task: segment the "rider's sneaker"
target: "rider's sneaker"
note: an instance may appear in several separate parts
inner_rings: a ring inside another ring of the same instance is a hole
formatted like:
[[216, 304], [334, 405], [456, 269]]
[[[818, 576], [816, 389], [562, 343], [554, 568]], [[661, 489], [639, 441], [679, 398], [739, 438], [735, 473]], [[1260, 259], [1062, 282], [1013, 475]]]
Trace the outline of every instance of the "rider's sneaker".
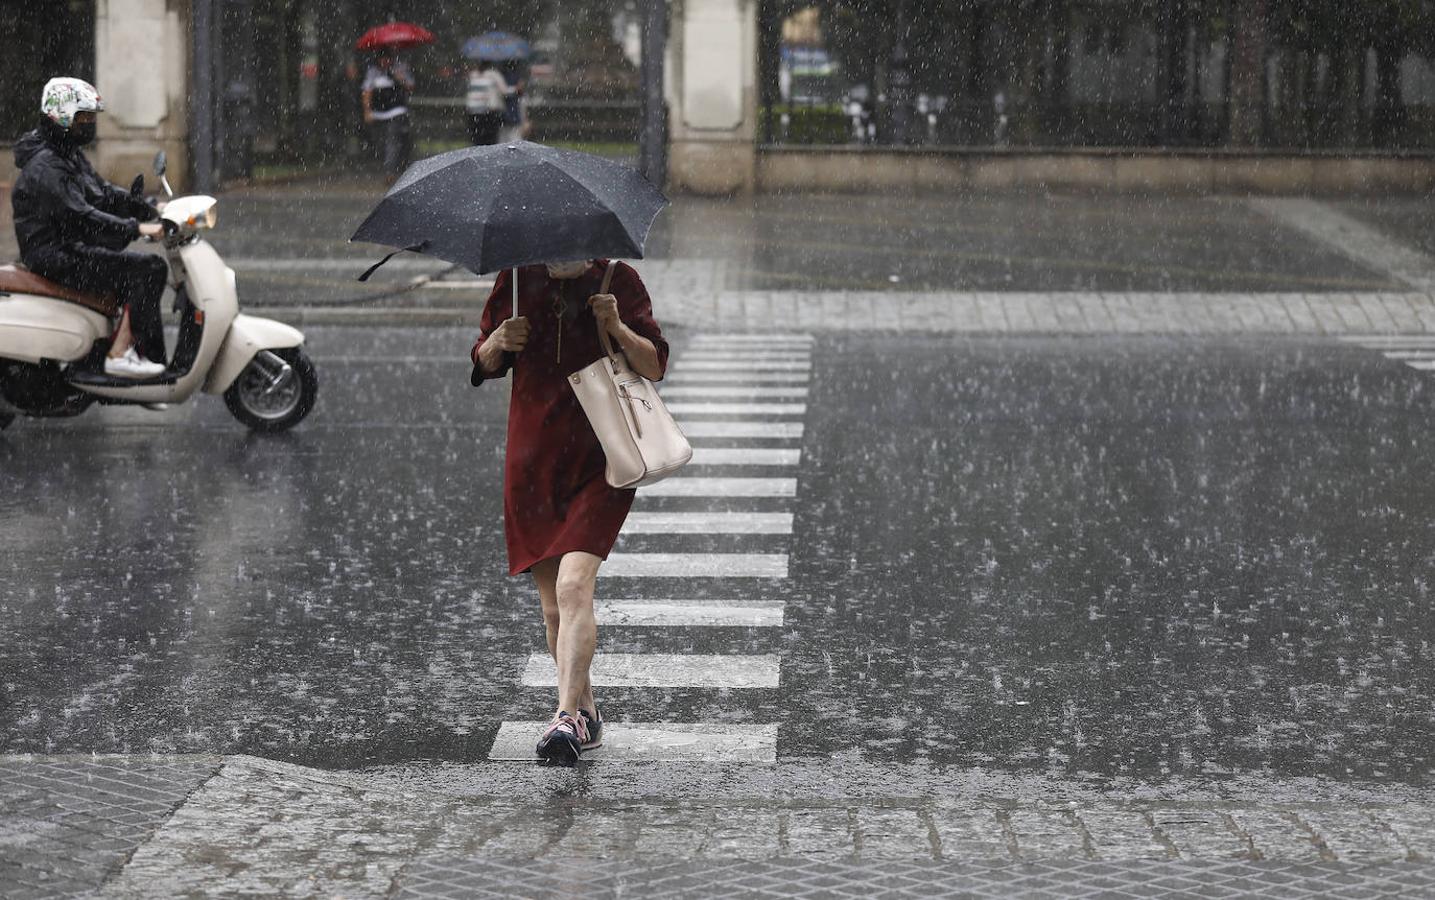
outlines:
[[537, 756], [542, 760], [559, 765], [572, 766], [578, 761], [584, 742], [589, 739], [586, 727], [582, 720], [560, 711], [555, 719], [545, 730], [537, 743], [536, 750]]
[[580, 708], [578, 712], [578, 717], [585, 726], [588, 734], [588, 739], [581, 744], [581, 750], [586, 751], [602, 747], [602, 739], [603, 721], [600, 714], [592, 713]]
[[105, 361], [105, 373], [110, 376], [133, 379], [143, 379], [152, 378], [161, 374], [166, 370], [164, 365], [140, 358], [132, 346], [120, 357], [107, 357]]

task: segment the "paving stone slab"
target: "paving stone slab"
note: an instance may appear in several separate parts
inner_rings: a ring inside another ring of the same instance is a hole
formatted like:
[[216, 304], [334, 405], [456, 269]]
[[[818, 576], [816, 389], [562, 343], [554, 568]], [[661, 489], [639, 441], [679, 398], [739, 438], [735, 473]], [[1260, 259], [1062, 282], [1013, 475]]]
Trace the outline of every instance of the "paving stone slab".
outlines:
[[702, 861], [651, 860], [640, 863], [594, 859], [543, 860], [470, 858], [422, 860], [407, 868], [395, 882], [395, 896], [407, 900], [435, 897], [546, 897], [569, 893], [579, 884], [585, 897], [643, 896], [648, 897], [928, 897], [932, 896], [1105, 898], [1112, 897], [1283, 897], [1316, 895], [1324, 897], [1408, 897], [1435, 890], [1435, 866], [1370, 867], [1252, 862], [1171, 862], [1143, 864], [1061, 860], [1022, 863], [960, 864], [937, 862], [862, 862], [801, 859], [758, 861]]
[[[976, 894], [1043, 890], [1066, 897], [1074, 890], [1240, 894], [1248, 882], [1284, 897], [1343, 884], [1348, 896], [1390, 896], [1389, 884], [1416, 896], [1431, 884], [1427, 848], [1433, 807], [1426, 794], [1390, 786], [1365, 790], [1338, 786], [1306, 791], [1303, 803], [1291, 785], [1268, 785], [1275, 801], [1233, 785], [1230, 799], [1199, 799], [1196, 787], [1130, 785], [1119, 793], [981, 773], [957, 773], [903, 797], [901, 790], [922, 780], [914, 771], [864, 773], [860, 762], [829, 768], [727, 766], [728, 777], [685, 787], [686, 766], [667, 770], [665, 794], [629, 796], [599, 789], [605, 784], [632, 784], [622, 764], [556, 772], [509, 765], [440, 766], [403, 772], [325, 771], [254, 758], [164, 758], [12, 757], [2, 761], [0, 896], [60, 896], [93, 892], [114, 898], [251, 893], [284, 896], [466, 896], [485, 889], [465, 879], [483, 879], [517, 897], [537, 889], [570, 858], [591, 859], [598, 896], [659, 888], [656, 877], [702, 894], [702, 873], [730, 873], [729, 893], [769, 890], [786, 895], [866, 886], [880, 875], [882, 890], [931, 891], [935, 872]], [[1245, 869], [1167, 867], [1169, 863], [1216, 864], [1253, 863]], [[800, 861], [819, 861], [827, 874], [809, 874]], [[665, 868], [652, 866], [657, 858], [681, 858]], [[864, 796], [857, 784], [881, 787]]]
[[219, 769], [218, 757], [104, 756], [58, 756], [0, 755], [0, 897], [80, 896], [102, 885], [192, 792]]

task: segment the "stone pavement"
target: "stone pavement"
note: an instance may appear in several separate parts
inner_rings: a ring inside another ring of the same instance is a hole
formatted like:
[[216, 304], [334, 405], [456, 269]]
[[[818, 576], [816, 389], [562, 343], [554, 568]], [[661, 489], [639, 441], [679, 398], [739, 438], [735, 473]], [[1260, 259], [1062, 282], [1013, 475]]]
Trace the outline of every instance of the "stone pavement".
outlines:
[[407, 766], [334, 773], [246, 756], [10, 756], [0, 758], [0, 896], [22, 898], [85, 894], [130, 898], [227, 894], [370, 897], [546, 896], [591, 879], [583, 893], [820, 896], [892, 893], [1105, 896], [1132, 890], [1144, 896], [1240, 895], [1415, 896], [1435, 889], [1435, 800], [1425, 791], [1395, 786], [1368, 788], [1250, 777], [1225, 783], [1145, 785], [832, 761], [831, 765], [672, 767], [659, 794], [625, 764], [593, 763], [573, 771], [504, 764]]
[[[1083, 292], [1029, 293], [1008, 292], [717, 291], [709, 289], [704, 264], [686, 261], [638, 263], [655, 301], [655, 310], [666, 326], [723, 330], [884, 331], [985, 334], [1282, 334], [1319, 335], [1435, 332], [1435, 294], [1420, 292], [1350, 293], [1109, 293]], [[457, 302], [438, 307], [351, 306], [337, 307], [264, 307], [247, 310], [300, 325], [335, 324], [394, 324], [477, 325], [486, 292], [474, 287], [466, 303]]]

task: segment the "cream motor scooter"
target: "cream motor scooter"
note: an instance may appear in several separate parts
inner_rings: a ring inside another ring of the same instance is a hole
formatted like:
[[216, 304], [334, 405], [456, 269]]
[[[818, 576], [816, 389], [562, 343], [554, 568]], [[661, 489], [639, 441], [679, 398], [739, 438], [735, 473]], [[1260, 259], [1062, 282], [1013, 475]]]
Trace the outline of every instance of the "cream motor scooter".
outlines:
[[200, 233], [215, 226], [217, 199], [205, 195], [174, 197], [165, 175], [165, 154], [156, 154], [155, 169], [170, 199], [161, 212], [162, 242], [180, 319], [178, 337], [168, 368], [158, 376], [140, 381], [106, 375], [104, 366], [118, 309], [115, 297], [78, 292], [42, 278], [19, 266], [0, 266], [0, 429], [20, 415], [39, 417], [78, 415], [94, 403], [155, 405], [185, 402], [197, 391], [221, 395], [237, 420], [257, 431], [273, 432], [288, 429], [303, 420], [313, 407], [318, 386], [314, 367], [302, 349], [304, 334], [288, 325], [239, 313], [235, 274]]

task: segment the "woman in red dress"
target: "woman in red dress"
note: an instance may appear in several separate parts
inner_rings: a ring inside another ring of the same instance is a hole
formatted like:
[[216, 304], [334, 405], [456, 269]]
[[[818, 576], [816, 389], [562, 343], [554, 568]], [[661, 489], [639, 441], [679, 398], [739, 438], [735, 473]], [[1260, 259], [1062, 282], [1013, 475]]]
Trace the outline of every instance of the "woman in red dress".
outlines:
[[[511, 271], [501, 272], [481, 316], [481, 334], [472, 351], [475, 383], [513, 371], [504, 480], [504, 518], [510, 575], [531, 571], [541, 599], [549, 650], [555, 661], [558, 685], [557, 712], [537, 743], [540, 758], [571, 765], [582, 751], [601, 745], [601, 723], [588, 674], [597, 640], [593, 604], [598, 569], [612, 548], [633, 501], [635, 490], [611, 488], [605, 480], [605, 454], [566, 378], [603, 356], [598, 329], [603, 328], [622, 349], [634, 371], [656, 382], [664, 376], [669, 348], [652, 313], [650, 299], [635, 270], [621, 263], [598, 260], [530, 266], [519, 269], [519, 317], [512, 317]], [[609, 265], [615, 266], [608, 293], [598, 293]]]

